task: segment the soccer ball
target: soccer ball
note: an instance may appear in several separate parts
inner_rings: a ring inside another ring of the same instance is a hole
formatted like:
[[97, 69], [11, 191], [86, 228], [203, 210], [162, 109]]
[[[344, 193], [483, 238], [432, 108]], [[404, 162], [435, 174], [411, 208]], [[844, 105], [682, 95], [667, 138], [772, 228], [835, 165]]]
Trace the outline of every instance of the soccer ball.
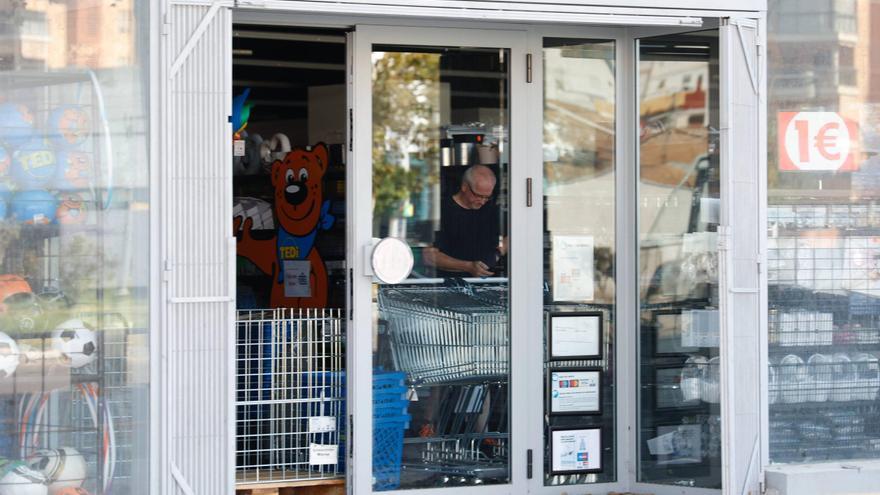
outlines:
[[97, 341], [95, 332], [86, 326], [81, 319], [71, 319], [60, 323], [52, 333], [52, 348], [61, 353], [61, 360], [63, 364], [72, 368], [80, 368], [93, 362], [97, 357]]
[[0, 176], [5, 176], [7, 173], [11, 164], [11, 157], [10, 155], [4, 146], [0, 145]]
[[244, 223], [249, 217], [253, 222], [251, 229], [255, 230], [274, 230], [274, 225], [273, 210], [271, 204], [261, 199], [249, 197], [236, 197], [234, 200], [233, 217], [242, 217], [242, 222], [238, 230], [244, 229]]
[[83, 455], [71, 447], [62, 447], [58, 449], [46, 449], [38, 450], [28, 458], [30, 468], [39, 472], [47, 478], [49, 485], [49, 490], [53, 495], [62, 489], [80, 487], [86, 479], [87, 471], [87, 464]]
[[32, 469], [26, 464], [20, 461], [16, 461], [5, 465], [0, 473], [0, 495], [48, 495], [47, 478], [39, 472]]
[[34, 118], [32, 113], [28, 107], [24, 105], [11, 103], [4, 103], [0, 105], [0, 141], [5, 142], [8, 146], [13, 147], [21, 146], [32, 138], [34, 134]]
[[15, 340], [4, 333], [0, 331], [0, 378], [8, 378], [15, 372], [20, 362], [20, 350]]
[[58, 166], [56, 154], [41, 140], [33, 140], [18, 149], [13, 153], [11, 167], [11, 175], [20, 189], [36, 189], [42, 187], [55, 177]]
[[90, 187], [94, 179], [94, 169], [91, 157], [89, 154], [79, 151], [64, 151], [57, 154], [57, 164], [55, 180], [55, 184], [58, 189], [85, 189]]
[[79, 487], [62, 487], [57, 490], [53, 492], [52, 491], [53, 495], [91, 495], [85, 488]]
[[49, 123], [51, 127], [50, 139], [56, 146], [63, 149], [67, 149], [79, 146], [87, 139], [90, 133], [90, 122], [89, 115], [82, 108], [70, 105], [66, 105], [57, 108], [51, 112], [49, 119]]
[[86, 204], [80, 195], [75, 193], [64, 193], [59, 196], [59, 205], [56, 211], [56, 219], [58, 223], [67, 225], [84, 223], [88, 212]]
[[21, 191], [14, 196], [11, 205], [10, 211], [13, 218], [22, 223], [30, 225], [43, 225], [51, 223], [55, 220], [55, 216], [57, 208], [57, 200], [55, 196], [48, 192], [43, 190], [33, 190], [31, 191]]

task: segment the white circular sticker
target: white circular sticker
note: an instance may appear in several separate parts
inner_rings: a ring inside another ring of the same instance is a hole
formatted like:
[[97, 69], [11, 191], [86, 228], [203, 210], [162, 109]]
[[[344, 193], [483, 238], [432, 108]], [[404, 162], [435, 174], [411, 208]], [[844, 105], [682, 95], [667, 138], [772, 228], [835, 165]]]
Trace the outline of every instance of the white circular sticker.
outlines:
[[414, 260], [411, 248], [402, 240], [390, 237], [381, 240], [374, 246], [371, 257], [371, 264], [375, 277], [383, 283], [390, 284], [396, 284], [401, 282], [408, 278], [412, 270], [414, 264]]
[[836, 112], [797, 112], [787, 123], [782, 131], [785, 156], [791, 163], [793, 169], [808, 171], [835, 171], [841, 168], [850, 159], [853, 145], [849, 128], [846, 121]]

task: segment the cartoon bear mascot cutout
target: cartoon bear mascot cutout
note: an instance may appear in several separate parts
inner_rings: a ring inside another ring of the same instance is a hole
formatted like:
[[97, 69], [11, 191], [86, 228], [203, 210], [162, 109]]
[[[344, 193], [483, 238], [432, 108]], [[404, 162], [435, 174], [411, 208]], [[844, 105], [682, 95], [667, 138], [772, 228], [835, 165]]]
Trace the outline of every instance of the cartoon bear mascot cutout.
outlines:
[[[322, 142], [309, 151], [298, 148], [291, 151], [281, 160], [276, 160], [271, 167], [271, 180], [274, 190], [274, 212], [276, 219], [277, 231], [273, 238], [264, 240], [252, 238], [251, 233], [253, 219], [245, 219], [238, 245], [238, 255], [249, 259], [263, 272], [272, 276], [270, 307], [320, 308], [326, 307], [328, 294], [328, 281], [326, 269], [318, 252], [314, 247], [318, 231], [331, 229], [335, 219], [329, 212], [330, 201], [323, 201], [323, 177], [328, 165], [328, 149]], [[238, 232], [243, 218], [237, 216], [234, 221], [234, 232]]]

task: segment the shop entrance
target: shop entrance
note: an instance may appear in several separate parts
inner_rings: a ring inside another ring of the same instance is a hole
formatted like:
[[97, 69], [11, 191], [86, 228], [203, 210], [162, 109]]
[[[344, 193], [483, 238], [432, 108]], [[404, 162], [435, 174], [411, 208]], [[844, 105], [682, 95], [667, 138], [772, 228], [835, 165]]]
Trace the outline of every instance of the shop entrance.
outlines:
[[724, 340], [726, 251], [720, 249], [732, 173], [724, 157], [731, 106], [725, 95], [724, 62], [734, 66], [731, 47], [744, 43], [726, 23], [711, 19], [683, 28], [590, 27], [568, 28], [511, 24], [433, 23], [322, 19], [304, 29], [301, 18], [242, 14], [232, 29], [233, 224], [236, 241], [236, 481], [241, 489], [317, 485], [353, 493], [475, 490], [484, 493], [642, 492], [656, 494], [718, 494], [730, 477], [721, 456], [732, 455], [722, 357], [732, 355]]

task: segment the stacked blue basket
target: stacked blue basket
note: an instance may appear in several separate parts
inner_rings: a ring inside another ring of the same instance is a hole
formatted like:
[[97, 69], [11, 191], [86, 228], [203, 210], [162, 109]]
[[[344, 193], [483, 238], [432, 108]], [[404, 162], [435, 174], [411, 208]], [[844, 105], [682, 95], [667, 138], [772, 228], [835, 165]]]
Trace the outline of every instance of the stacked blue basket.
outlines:
[[373, 376], [373, 489], [377, 491], [391, 490], [399, 488], [404, 434], [409, 425], [410, 417], [407, 413], [408, 401], [406, 397], [405, 374], [400, 372], [387, 372], [375, 370]]

